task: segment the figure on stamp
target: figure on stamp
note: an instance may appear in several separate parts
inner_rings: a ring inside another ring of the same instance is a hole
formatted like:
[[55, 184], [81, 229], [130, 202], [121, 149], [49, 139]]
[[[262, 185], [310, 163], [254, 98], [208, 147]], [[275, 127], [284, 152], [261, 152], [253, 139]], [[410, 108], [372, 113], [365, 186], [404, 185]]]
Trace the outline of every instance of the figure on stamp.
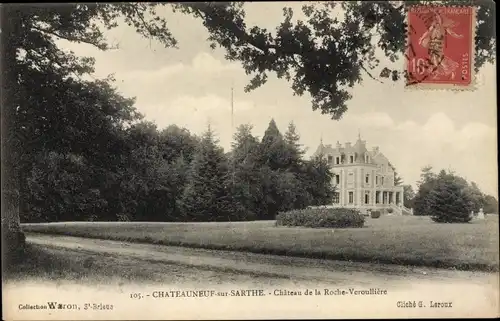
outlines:
[[430, 19], [422, 19], [426, 24], [429, 24], [427, 29], [420, 38], [418, 44], [427, 49], [428, 49], [429, 57], [429, 65], [428, 67], [433, 79], [436, 79], [441, 76], [449, 76], [452, 81], [456, 76], [455, 70], [459, 67], [459, 63], [444, 54], [445, 43], [447, 34], [458, 39], [463, 38], [463, 35], [456, 33], [451, 29], [459, 24], [434, 10], [430, 14]]

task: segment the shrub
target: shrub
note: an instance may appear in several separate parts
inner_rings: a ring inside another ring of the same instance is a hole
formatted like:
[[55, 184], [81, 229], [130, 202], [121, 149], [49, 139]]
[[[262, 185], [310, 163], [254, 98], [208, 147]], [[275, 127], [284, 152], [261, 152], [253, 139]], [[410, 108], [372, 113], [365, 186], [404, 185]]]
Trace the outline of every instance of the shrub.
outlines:
[[371, 214], [371, 218], [378, 219], [376, 218], [380, 218], [381, 214], [380, 211], [372, 211]]
[[345, 208], [317, 208], [313, 209], [295, 210], [287, 212], [279, 213], [276, 218], [276, 226], [299, 226], [315, 228], [347, 228], [354, 227], [358, 228], [364, 226], [365, 218], [358, 210]]

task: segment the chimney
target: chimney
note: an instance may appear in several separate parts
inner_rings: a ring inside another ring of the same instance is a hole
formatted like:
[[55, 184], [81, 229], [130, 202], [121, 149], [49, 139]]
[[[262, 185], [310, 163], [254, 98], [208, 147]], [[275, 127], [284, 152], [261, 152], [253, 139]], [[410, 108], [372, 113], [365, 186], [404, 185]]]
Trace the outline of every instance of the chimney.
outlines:
[[341, 145], [339, 141], [337, 141], [336, 146], [337, 149], [340, 149], [341, 147]]
[[351, 143], [350, 142], [346, 142], [345, 145], [346, 148], [351, 148]]
[[379, 148], [380, 147], [377, 146], [373, 147], [373, 152], [379, 152]]

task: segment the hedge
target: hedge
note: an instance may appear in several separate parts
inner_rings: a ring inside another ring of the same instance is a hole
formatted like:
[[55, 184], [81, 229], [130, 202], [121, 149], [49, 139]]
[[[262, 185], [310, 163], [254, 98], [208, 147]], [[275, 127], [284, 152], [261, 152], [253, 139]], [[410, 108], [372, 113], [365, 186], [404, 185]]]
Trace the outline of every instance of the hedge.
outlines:
[[314, 228], [359, 228], [364, 226], [365, 218], [358, 210], [346, 208], [316, 208], [310, 209], [295, 210], [279, 213], [276, 218], [276, 226], [298, 226]]

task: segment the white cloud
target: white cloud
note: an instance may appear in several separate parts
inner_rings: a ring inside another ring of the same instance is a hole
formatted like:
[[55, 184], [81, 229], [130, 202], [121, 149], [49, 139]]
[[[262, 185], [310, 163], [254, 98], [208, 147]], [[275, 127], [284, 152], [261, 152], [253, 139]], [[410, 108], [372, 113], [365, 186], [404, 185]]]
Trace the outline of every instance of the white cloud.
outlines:
[[349, 114], [345, 117], [345, 121], [357, 126], [362, 129], [375, 128], [393, 128], [394, 124], [393, 120], [388, 114], [380, 112], [368, 112], [370, 113], [356, 114]]
[[[227, 150], [230, 145], [232, 137], [231, 120], [231, 102], [229, 98], [225, 98], [212, 94], [201, 96], [202, 97], [180, 96], [175, 98], [160, 105], [145, 105], [141, 108], [141, 112], [145, 114], [146, 118], [155, 122], [161, 128], [174, 124], [185, 127], [195, 134], [200, 134], [207, 128], [208, 122], [216, 132], [223, 147]], [[258, 124], [257, 119], [261, 113], [254, 111], [255, 106], [251, 101], [243, 100], [234, 100], [233, 111], [235, 129], [239, 124], [246, 123]], [[274, 110], [271, 106], [263, 109]]]
[[232, 63], [222, 62], [216, 59], [210, 54], [205, 52], [201, 52], [193, 59], [191, 67], [194, 72], [198, 72], [215, 73], [220, 72], [240, 70], [240, 65], [236, 63]]
[[433, 114], [428, 120], [422, 128], [421, 132], [425, 137], [426, 140], [433, 141], [438, 137], [442, 140], [446, 140], [447, 141], [453, 138], [453, 134], [455, 134], [455, 130], [453, 121], [449, 117], [440, 111], [439, 113]]
[[131, 70], [117, 74], [117, 79], [121, 79], [134, 82], [141, 81], [154, 82], [158, 81], [171, 80], [175, 77], [184, 77], [186, 74], [193, 78], [198, 77], [204, 77], [208, 74], [219, 74], [221, 73], [238, 71], [241, 67], [235, 63], [226, 63], [216, 59], [208, 53], [204, 52], [201, 52], [193, 58], [190, 64], [178, 63], [169, 64], [155, 70]]

